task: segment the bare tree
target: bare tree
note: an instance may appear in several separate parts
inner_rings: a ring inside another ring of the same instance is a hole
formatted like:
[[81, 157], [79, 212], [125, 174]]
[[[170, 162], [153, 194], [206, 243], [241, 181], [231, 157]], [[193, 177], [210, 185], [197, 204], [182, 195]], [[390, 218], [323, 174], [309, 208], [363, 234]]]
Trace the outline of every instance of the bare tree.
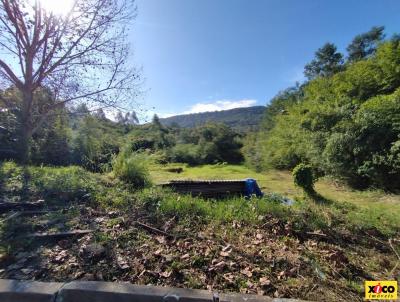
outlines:
[[[129, 25], [136, 15], [134, 0], [74, 0], [69, 10], [61, 16], [45, 9], [39, 0], [0, 0], [0, 84], [2, 89], [12, 86], [16, 87], [21, 94], [20, 111], [21, 123], [20, 148], [21, 160], [27, 162], [29, 154], [29, 141], [33, 134], [53, 111], [71, 102], [84, 102], [102, 107], [116, 106], [122, 102], [133, 100], [137, 91], [138, 73], [128, 62], [129, 47], [127, 36]], [[34, 112], [36, 93], [44, 87], [51, 90], [57, 100], [36, 117]], [[2, 103], [6, 106], [16, 108], [14, 100], [3, 98]]]

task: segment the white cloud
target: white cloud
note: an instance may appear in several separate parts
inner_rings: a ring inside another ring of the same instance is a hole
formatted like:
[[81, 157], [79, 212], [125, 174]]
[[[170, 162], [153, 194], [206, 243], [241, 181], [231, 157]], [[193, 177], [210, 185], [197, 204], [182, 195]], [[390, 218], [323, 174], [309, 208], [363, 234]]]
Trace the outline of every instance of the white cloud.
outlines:
[[166, 118], [178, 115], [180, 113], [161, 113], [157, 115], [161, 118]]
[[203, 112], [207, 112], [227, 110], [237, 108], [241, 108], [254, 106], [257, 102], [256, 100], [252, 99], [243, 99], [241, 100], [217, 100], [212, 102], [204, 103], [197, 103], [192, 106], [189, 110], [183, 112], [182, 114], [198, 113]]

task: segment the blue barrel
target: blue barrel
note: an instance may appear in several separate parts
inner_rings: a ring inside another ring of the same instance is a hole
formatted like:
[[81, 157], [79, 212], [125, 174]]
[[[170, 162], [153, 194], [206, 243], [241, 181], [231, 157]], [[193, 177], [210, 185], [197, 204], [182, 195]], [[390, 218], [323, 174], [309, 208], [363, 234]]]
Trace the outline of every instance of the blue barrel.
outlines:
[[247, 197], [251, 197], [252, 195], [256, 195], [257, 197], [261, 197], [264, 195], [260, 189], [255, 179], [253, 179], [249, 178], [245, 180], [245, 196]]

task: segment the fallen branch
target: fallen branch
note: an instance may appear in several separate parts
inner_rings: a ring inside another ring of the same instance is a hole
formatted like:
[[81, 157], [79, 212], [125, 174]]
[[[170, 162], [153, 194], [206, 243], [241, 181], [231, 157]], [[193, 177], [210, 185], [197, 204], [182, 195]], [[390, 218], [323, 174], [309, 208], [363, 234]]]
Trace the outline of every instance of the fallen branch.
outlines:
[[175, 236], [159, 229], [152, 227], [146, 224], [142, 223], [138, 221], [134, 221], [135, 224], [149, 231], [157, 234], [162, 235], [169, 238], [174, 238]]
[[46, 239], [61, 238], [75, 236], [82, 236], [93, 232], [93, 230], [76, 230], [74, 231], [65, 232], [55, 233], [37, 233], [29, 234], [28, 237], [39, 239]]
[[21, 216], [38, 215], [42, 215], [47, 214], [52, 212], [56, 212], [56, 211], [40, 210], [34, 210], [32, 211], [24, 211], [20, 212]]
[[22, 212], [15, 212], [13, 213], [7, 217], [0, 221], [2, 222], [0, 223], [4, 223], [9, 220], [14, 219], [20, 216], [21, 216]]
[[393, 246], [392, 243], [392, 239], [389, 239], [388, 241], [391, 248], [399, 260], [400, 262], [400, 256], [399, 254]]
[[44, 204], [44, 200], [39, 200], [36, 202], [23, 202], [19, 203], [11, 202], [0, 202], [0, 213], [3, 213], [7, 211], [14, 210], [33, 210], [41, 208]]
[[325, 233], [311, 232], [306, 232], [306, 234], [311, 235], [313, 235], [322, 237], [326, 237], [329, 235], [323, 234]]
[[49, 213], [50, 211], [43, 210], [45, 211], [43, 211], [40, 210], [36, 211], [25, 211], [15, 212], [10, 215], [2, 220], [1, 219], [1, 223], [3, 223], [9, 220], [11, 220], [22, 216], [35, 215], [41, 215]]

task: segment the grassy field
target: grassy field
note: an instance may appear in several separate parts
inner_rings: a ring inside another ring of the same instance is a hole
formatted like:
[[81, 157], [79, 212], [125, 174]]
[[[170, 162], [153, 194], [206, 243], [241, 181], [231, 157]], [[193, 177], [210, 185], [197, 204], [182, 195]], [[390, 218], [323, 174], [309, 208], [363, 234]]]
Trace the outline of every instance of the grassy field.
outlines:
[[[252, 178], [256, 179], [262, 190], [266, 192], [275, 192], [293, 198], [302, 194], [301, 190], [294, 185], [290, 171], [271, 170], [260, 173], [258, 173], [242, 165], [208, 165], [193, 167], [182, 164], [169, 164], [164, 166], [156, 165], [151, 165], [151, 174], [152, 178], [155, 183], [160, 183], [175, 179], [237, 179]], [[376, 190], [366, 190], [364, 191], [354, 190], [338, 183], [328, 178], [322, 178], [316, 184], [316, 191], [328, 199], [343, 202], [350, 202], [364, 206], [386, 206], [400, 215], [400, 195], [390, 194]], [[183, 173], [173, 173], [166, 171], [170, 168], [176, 168], [183, 167]]]

